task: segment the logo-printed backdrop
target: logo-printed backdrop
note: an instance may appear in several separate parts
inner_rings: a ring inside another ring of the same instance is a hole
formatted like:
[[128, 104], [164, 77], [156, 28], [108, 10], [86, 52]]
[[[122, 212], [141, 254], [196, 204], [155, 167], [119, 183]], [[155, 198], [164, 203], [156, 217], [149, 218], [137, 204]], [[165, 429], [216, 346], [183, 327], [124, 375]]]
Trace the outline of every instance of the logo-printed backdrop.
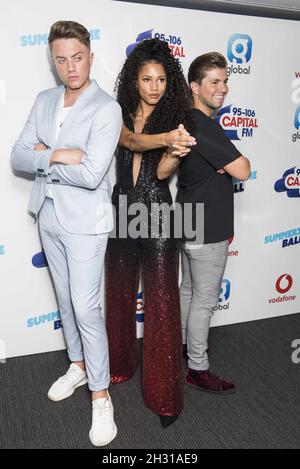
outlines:
[[[47, 33], [52, 23], [60, 19], [72, 19], [84, 24], [92, 33], [92, 46], [95, 56], [92, 74], [106, 91], [112, 94], [116, 76], [126, 57], [126, 49], [145, 37], [159, 37], [167, 41], [186, 72], [190, 63], [196, 56], [209, 51], [219, 51], [227, 56], [230, 92], [217, 118], [241, 152], [251, 158], [252, 172], [250, 180], [244, 183], [235, 180], [235, 236], [230, 245], [230, 253], [218, 304], [212, 322], [214, 326], [299, 312], [300, 298], [298, 293], [300, 280], [299, 251], [300, 234], [299, 209], [299, 149], [300, 143], [299, 120], [300, 89], [299, 44], [299, 26], [297, 22], [214, 13], [154, 6], [90, 0], [88, 7], [82, 8], [82, 0], [53, 1], [49, 5], [31, 0], [13, 0], [6, 3], [0, 18], [0, 37], [3, 45], [0, 75], [0, 113], [2, 132], [0, 142], [1, 155], [0, 166], [1, 213], [2, 219], [0, 234], [1, 307], [0, 350], [9, 357], [61, 349], [64, 345], [59, 314], [48, 271], [45, 267], [36, 224], [26, 211], [32, 182], [13, 174], [10, 167], [10, 151], [23, 126], [37, 93], [41, 90], [56, 85], [47, 51]], [[137, 314], [138, 336], [142, 335], [143, 305], [140, 293], [137, 299]], [[115, 181], [115, 166], [113, 161], [110, 169], [111, 179]], [[173, 178], [171, 186], [174, 195], [176, 186]]]

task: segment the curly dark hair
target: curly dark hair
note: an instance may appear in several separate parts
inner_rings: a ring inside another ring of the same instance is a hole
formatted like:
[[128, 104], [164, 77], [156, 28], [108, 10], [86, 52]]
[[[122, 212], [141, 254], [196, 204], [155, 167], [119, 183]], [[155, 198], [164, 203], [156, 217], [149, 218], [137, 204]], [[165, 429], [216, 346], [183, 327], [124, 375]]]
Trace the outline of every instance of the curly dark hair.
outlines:
[[180, 64], [173, 56], [167, 42], [156, 39], [146, 39], [137, 45], [126, 60], [117, 79], [115, 89], [117, 93], [117, 100], [122, 108], [123, 118], [126, 125], [131, 116], [134, 116], [139, 106], [140, 98], [136, 85], [139, 71], [144, 64], [151, 62], [161, 64], [164, 68], [166, 73], [167, 79], [166, 91], [148, 118], [143, 129], [143, 133], [153, 134], [167, 132], [176, 128], [180, 123], [184, 123], [186, 119], [186, 113], [189, 108], [189, 89], [183, 74], [182, 68]]

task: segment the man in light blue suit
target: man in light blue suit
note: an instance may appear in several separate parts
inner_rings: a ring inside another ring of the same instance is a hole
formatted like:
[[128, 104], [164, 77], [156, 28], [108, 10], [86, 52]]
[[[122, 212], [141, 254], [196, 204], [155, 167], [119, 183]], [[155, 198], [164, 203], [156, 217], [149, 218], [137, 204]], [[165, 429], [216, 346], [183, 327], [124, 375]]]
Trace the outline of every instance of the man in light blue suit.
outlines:
[[115, 438], [117, 431], [114, 419], [112, 402], [107, 390], [110, 382], [107, 337], [100, 307], [100, 287], [102, 270], [108, 234], [113, 229], [113, 219], [110, 201], [110, 183], [107, 173], [120, 135], [122, 120], [120, 106], [99, 87], [95, 80], [89, 78], [93, 55], [90, 51], [90, 34], [82, 25], [72, 21], [60, 21], [51, 26], [49, 38], [49, 47], [55, 67], [63, 85], [41, 92], [37, 97], [24, 128], [12, 151], [12, 165], [14, 169], [35, 174], [29, 209], [38, 219], [41, 238], [53, 280], [61, 314], [68, 354], [71, 364], [66, 374], [58, 379], [51, 387], [48, 393], [49, 400], [58, 401], [71, 395], [77, 387], [87, 383], [92, 393], [93, 413], [90, 440], [96, 446], [106, 445]]

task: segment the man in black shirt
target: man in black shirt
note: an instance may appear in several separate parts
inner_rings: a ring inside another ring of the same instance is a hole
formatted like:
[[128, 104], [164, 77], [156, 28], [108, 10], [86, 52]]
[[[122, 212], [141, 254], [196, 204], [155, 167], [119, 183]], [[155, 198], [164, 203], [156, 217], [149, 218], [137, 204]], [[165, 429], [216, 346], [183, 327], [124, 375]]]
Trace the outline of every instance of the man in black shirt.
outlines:
[[211, 316], [219, 298], [222, 279], [228, 255], [228, 240], [233, 234], [233, 190], [232, 177], [241, 180], [247, 180], [251, 171], [248, 159], [243, 157], [225, 134], [222, 128], [213, 118], [215, 111], [222, 106], [228, 91], [226, 67], [226, 59], [219, 53], [213, 52], [197, 57], [192, 63], [189, 69], [188, 78], [194, 106], [189, 115], [189, 131], [196, 139], [197, 143], [188, 156], [182, 159], [171, 154], [166, 154], [158, 168], [157, 175], [161, 179], [169, 176], [180, 162], [179, 187], [177, 202], [184, 208], [187, 203], [192, 204], [193, 224], [198, 222], [196, 215], [196, 204], [204, 204], [204, 232], [202, 241], [184, 239], [182, 255], [183, 259], [183, 279], [180, 287], [183, 343], [187, 350], [188, 366], [186, 383], [205, 391], [217, 393], [233, 393], [236, 389], [234, 384], [211, 372], [207, 354], [207, 345]]

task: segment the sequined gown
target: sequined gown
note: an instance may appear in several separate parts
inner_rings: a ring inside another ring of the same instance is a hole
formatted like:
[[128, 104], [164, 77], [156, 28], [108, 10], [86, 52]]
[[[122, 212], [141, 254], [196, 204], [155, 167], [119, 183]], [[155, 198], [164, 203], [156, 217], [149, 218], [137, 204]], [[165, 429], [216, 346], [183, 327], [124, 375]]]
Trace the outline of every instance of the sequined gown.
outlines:
[[[143, 154], [138, 178], [135, 187], [133, 180], [133, 151], [119, 147], [117, 155], [117, 182], [113, 191], [112, 201], [116, 211], [116, 228], [117, 236], [109, 239], [106, 257], [106, 321], [109, 345], [111, 382], [116, 384], [133, 377], [138, 365], [138, 355], [136, 333], [136, 297], [138, 290], [140, 271], [142, 266], [144, 281], [144, 298], [145, 302], [144, 329], [142, 356], [142, 394], [146, 406], [160, 415], [178, 415], [182, 409], [183, 401], [181, 366], [181, 352], [182, 348], [178, 280], [178, 259], [177, 242], [172, 235], [168, 237], [144, 238], [123, 237], [124, 233], [119, 232], [119, 215], [123, 208], [119, 196], [127, 196], [127, 205], [140, 201], [150, 209], [151, 203], [164, 203], [173, 204], [167, 181], [159, 181], [156, 176], [157, 167], [162, 155], [162, 151], [148, 151]], [[164, 231], [161, 216], [160, 218], [160, 228]], [[126, 125], [133, 130], [133, 122]], [[128, 217], [129, 224], [134, 217]]]

